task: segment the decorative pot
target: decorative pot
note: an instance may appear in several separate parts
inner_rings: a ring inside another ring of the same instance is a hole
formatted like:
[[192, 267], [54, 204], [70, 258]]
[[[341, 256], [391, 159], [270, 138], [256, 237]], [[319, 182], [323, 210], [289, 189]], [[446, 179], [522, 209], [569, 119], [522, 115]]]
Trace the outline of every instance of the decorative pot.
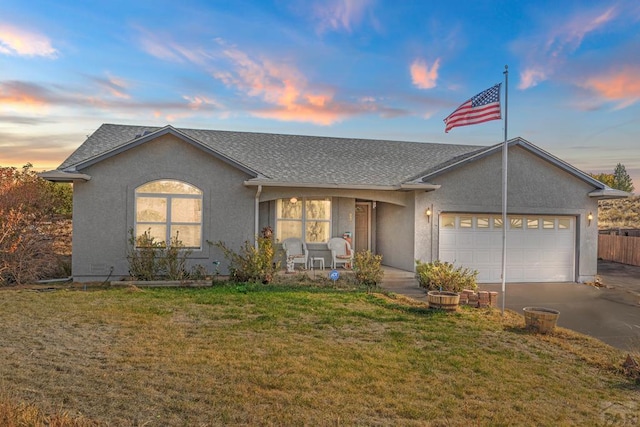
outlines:
[[528, 328], [544, 334], [552, 332], [556, 325], [560, 312], [554, 309], [539, 307], [524, 307], [525, 326]]
[[460, 295], [454, 292], [440, 291], [429, 291], [427, 294], [427, 298], [430, 308], [435, 308], [450, 311], [455, 311], [459, 304]]

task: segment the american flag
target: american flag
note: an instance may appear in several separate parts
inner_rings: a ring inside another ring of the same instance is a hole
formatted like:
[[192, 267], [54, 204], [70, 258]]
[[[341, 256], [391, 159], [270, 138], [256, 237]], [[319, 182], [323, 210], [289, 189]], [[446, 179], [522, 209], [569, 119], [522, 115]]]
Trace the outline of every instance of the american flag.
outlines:
[[472, 97], [461, 105], [444, 120], [446, 126], [445, 133], [455, 127], [482, 123], [488, 121], [501, 119], [500, 92], [501, 82], [494, 86]]

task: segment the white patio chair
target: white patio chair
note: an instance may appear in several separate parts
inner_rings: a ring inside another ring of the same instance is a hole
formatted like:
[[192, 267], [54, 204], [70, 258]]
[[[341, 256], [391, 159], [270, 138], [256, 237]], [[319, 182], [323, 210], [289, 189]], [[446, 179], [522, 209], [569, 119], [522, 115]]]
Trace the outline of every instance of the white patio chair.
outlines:
[[286, 256], [286, 261], [290, 261], [293, 262], [293, 265], [298, 264], [302, 264], [304, 269], [306, 269], [308, 261], [308, 253], [307, 246], [305, 242], [298, 238], [288, 238], [282, 241], [283, 251], [284, 249]]
[[340, 237], [334, 237], [329, 240], [327, 244], [328, 248], [331, 252], [332, 261], [331, 266], [332, 270], [333, 269], [337, 268], [338, 264], [342, 264], [344, 268], [351, 268], [353, 263], [353, 252], [350, 245], [348, 241]]

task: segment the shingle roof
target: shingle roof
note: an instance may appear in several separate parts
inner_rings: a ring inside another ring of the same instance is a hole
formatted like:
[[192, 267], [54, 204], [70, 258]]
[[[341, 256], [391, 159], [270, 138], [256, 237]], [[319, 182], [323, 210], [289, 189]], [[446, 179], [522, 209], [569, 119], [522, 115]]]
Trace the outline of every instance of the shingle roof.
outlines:
[[[269, 180], [281, 182], [361, 185], [396, 185], [414, 180], [437, 168], [472, 155], [488, 148], [478, 146], [327, 137], [190, 129], [175, 129], [205, 147], [255, 171]], [[104, 124], [59, 166], [59, 170], [72, 170], [86, 162], [133, 143], [147, 132], [154, 132], [163, 128], [154, 127]]]

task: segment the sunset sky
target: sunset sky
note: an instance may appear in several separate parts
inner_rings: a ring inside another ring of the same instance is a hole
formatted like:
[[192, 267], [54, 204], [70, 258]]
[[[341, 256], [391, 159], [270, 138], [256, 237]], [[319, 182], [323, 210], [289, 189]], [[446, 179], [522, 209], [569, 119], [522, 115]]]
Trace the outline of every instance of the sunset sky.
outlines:
[[484, 145], [503, 141], [505, 120], [456, 128], [445, 135], [443, 119], [466, 99], [504, 80], [504, 65], [509, 65], [508, 138], [520, 136], [587, 172], [612, 172], [618, 162], [623, 163], [640, 193], [640, 2], [636, 0], [608, 1], [563, 0], [501, 1], [266, 0], [262, 1], [79, 1], [0, 0], [0, 166], [19, 166], [31, 161], [36, 170], [54, 169], [102, 123], [178, 127]]

